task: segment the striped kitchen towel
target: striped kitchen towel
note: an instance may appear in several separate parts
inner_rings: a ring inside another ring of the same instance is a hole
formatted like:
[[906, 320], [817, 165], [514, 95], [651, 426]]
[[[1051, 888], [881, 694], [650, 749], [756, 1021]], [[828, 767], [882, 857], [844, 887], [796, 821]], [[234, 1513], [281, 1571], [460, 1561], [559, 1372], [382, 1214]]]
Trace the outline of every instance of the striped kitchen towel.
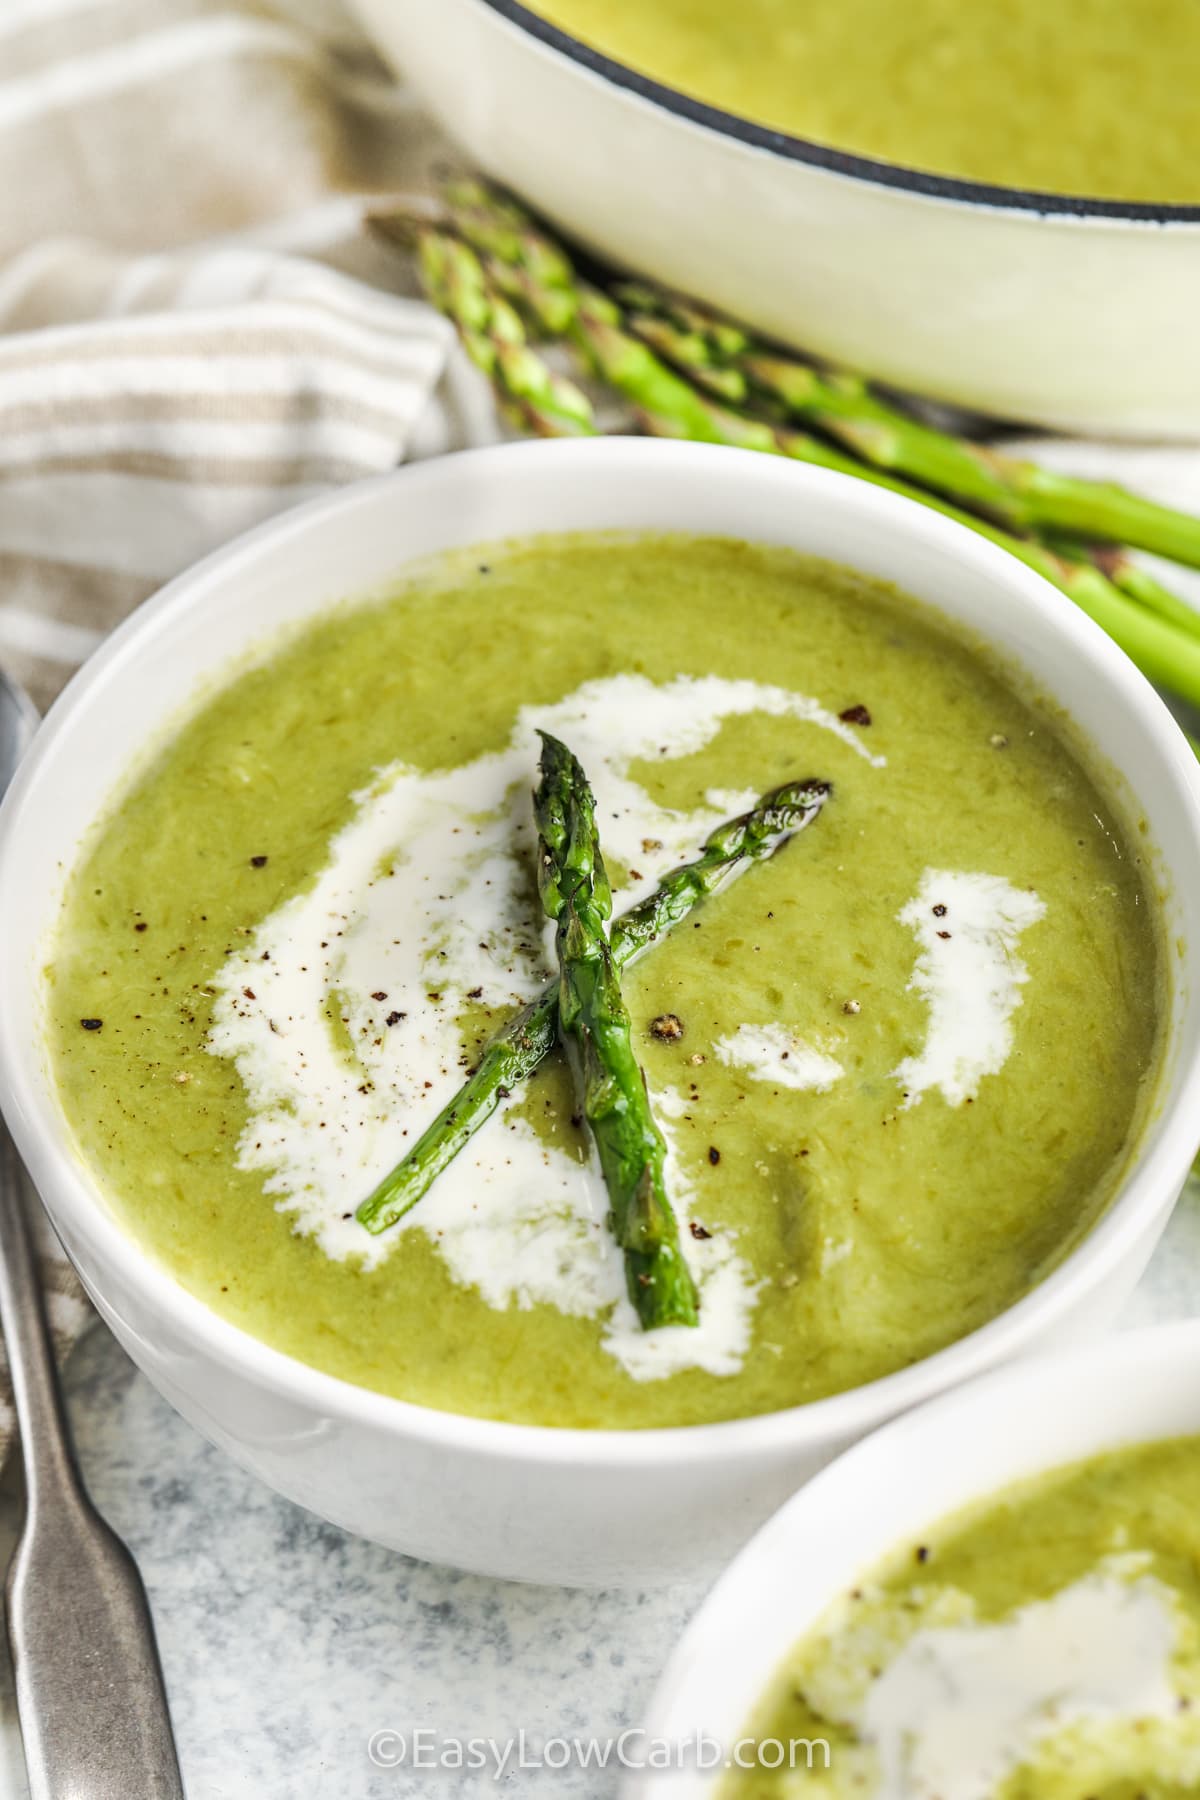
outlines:
[[367, 204], [423, 190], [443, 146], [404, 92], [374, 59], [336, 6], [314, 0], [6, 0], [0, 11], [0, 549], [0, 659], [45, 704], [104, 634], [163, 580], [258, 520], [332, 485], [385, 469], [400, 460], [446, 366], [451, 333], [406, 283], [405, 265], [362, 229]]
[[[367, 205], [424, 191], [444, 149], [436, 133], [327, 0], [0, 0], [0, 661], [46, 705], [102, 636], [166, 578], [251, 524], [320, 490], [395, 465], [420, 437], [427, 451], [490, 429], [460, 364], [444, 321], [420, 301], [402, 260], [363, 229]], [[51, 1328], [63, 1355], [91, 1314], [39, 1206], [30, 1208]], [[0, 1360], [0, 1459], [12, 1436], [8, 1377]]]

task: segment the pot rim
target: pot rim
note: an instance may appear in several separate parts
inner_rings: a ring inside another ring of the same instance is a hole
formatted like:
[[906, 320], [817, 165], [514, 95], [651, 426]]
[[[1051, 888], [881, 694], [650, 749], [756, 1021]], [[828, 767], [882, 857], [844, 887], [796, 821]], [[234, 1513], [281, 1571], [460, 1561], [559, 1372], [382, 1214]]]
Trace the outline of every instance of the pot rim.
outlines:
[[1064, 221], [1104, 220], [1139, 225], [1200, 225], [1200, 204], [1123, 201], [1041, 191], [938, 174], [844, 150], [764, 125], [696, 99], [623, 63], [551, 23], [518, 0], [478, 0], [513, 27], [608, 84], [671, 113], [683, 121], [720, 134], [748, 148], [874, 186], [985, 211], [1008, 210]]

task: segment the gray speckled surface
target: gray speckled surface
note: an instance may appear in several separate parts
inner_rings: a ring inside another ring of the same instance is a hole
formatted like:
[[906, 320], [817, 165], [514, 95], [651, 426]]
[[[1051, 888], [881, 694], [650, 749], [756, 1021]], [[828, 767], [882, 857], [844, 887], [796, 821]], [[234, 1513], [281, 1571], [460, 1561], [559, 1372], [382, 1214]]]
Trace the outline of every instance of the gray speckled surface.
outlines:
[[[159, 1398], [100, 1327], [81, 1345], [68, 1374], [69, 1401], [82, 1464], [98, 1504], [139, 1557], [154, 1606], [190, 1800], [443, 1800], [444, 1796], [540, 1792], [567, 1800], [612, 1800], [618, 1781], [613, 1770], [516, 1770], [498, 1783], [490, 1772], [375, 1767], [368, 1751], [373, 1732], [426, 1727], [445, 1736], [608, 1736], [635, 1722], [680, 1629], [703, 1595], [700, 1586], [644, 1594], [592, 1594], [506, 1585], [420, 1564], [346, 1536], [278, 1498], [204, 1442]], [[1200, 1310], [1200, 1185], [1193, 1184], [1121, 1323], [1136, 1326]], [[8, 1671], [0, 1669], [0, 1796], [24, 1793]], [[6, 1554], [18, 1505], [11, 1472], [0, 1494], [0, 1553]]]

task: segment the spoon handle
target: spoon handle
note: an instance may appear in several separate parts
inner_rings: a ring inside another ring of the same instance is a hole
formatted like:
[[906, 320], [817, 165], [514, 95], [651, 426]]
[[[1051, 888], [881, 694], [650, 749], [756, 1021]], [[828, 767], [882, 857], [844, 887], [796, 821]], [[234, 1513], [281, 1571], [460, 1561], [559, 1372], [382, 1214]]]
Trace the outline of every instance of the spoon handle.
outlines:
[[31, 1800], [184, 1800], [182, 1787], [150, 1612], [140, 1575], [127, 1548], [94, 1510], [82, 1486], [71, 1452], [22, 1199], [20, 1167], [9, 1136], [0, 1126], [0, 1319], [7, 1352], [26, 1477], [27, 1513], [8, 1577], [7, 1620]]

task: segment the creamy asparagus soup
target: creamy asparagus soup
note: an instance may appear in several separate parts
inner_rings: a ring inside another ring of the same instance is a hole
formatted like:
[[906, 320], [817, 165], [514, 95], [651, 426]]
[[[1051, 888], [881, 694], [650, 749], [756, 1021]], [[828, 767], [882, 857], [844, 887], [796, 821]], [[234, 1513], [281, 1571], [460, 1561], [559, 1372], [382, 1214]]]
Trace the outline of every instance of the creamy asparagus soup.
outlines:
[[725, 0], [532, 0], [535, 12], [629, 66], [725, 111], [835, 148], [955, 177], [1084, 196], [1156, 202], [1200, 201], [1200, 112], [1195, 103], [1195, 78], [1200, 66], [1200, 7], [1187, 0], [906, 0], [742, 0], [734, 7]]
[[[1200, 1442], [1188, 1437], [1112, 1453], [1023, 1484], [937, 1526], [843, 1596], [788, 1658], [747, 1730], [738, 1761], [754, 1763], [757, 1743], [767, 1750], [759, 1765], [729, 1773], [721, 1800], [790, 1800], [801, 1794], [858, 1800], [1181, 1800], [1200, 1791]], [[777, 1755], [773, 1740], [786, 1746], [778, 1772], [761, 1765]]]
[[[879, 583], [790, 553], [716, 539], [613, 536], [544, 538], [433, 563], [390, 594], [335, 610], [228, 676], [148, 759], [80, 854], [45, 972], [48, 1028], [57, 1083], [79, 1150], [141, 1242], [203, 1300], [265, 1341], [351, 1381], [451, 1411], [564, 1425], [650, 1427], [782, 1408], [872, 1379], [946, 1345], [1021, 1297], [1085, 1234], [1109, 1202], [1152, 1094], [1160, 1007], [1159, 926], [1139, 854], [1044, 706], [914, 602]], [[551, 1034], [526, 1067], [511, 1061], [513, 1012], [542, 992], [561, 955], [565, 1060]], [[617, 972], [634, 920], [651, 917], [653, 941]], [[611, 950], [605, 939], [599, 857], [615, 892]], [[454, 1098], [466, 1078], [488, 1089], [477, 1118]], [[555, 744], [570, 791], [553, 791], [544, 770]], [[598, 851], [585, 851], [589, 783]], [[371, 1230], [355, 1216], [377, 1189]], [[412, 1151], [399, 1191], [388, 1175]]]

